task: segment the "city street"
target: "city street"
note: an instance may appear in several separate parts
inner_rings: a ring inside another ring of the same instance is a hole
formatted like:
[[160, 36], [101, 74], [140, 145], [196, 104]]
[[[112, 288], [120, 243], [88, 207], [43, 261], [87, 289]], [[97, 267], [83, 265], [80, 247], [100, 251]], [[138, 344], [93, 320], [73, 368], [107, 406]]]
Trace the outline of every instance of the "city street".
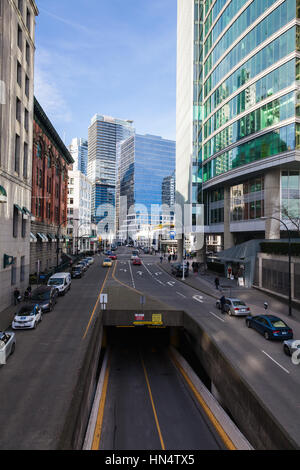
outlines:
[[[198, 291], [183, 283], [178, 279], [168, 274], [161, 268], [158, 256], [141, 255], [142, 261], [142, 266], [133, 266], [130, 260], [130, 253], [127, 249], [119, 248], [118, 253], [118, 261], [114, 276], [127, 285], [151, 296], [178, 309], [182, 309], [195, 318], [212, 337], [240, 374], [248, 383], [258, 396], [268, 407], [279, 422], [283, 425], [294, 440], [300, 445], [300, 402], [299, 398], [300, 372], [300, 365], [294, 365], [289, 357], [284, 354], [281, 342], [269, 341], [255, 331], [247, 328], [243, 317], [239, 318], [222, 315], [215, 305], [215, 299]], [[294, 332], [294, 339], [300, 339], [300, 323], [293, 318], [285, 319]], [[262, 307], [260, 313], [265, 313]], [[253, 309], [257, 315], [257, 309]]]
[[92, 315], [97, 298], [106, 274], [103, 269], [99, 269], [100, 259], [96, 255], [95, 263], [91, 266], [82, 279], [72, 279], [72, 289], [63, 297], [59, 297], [56, 305], [51, 313], [44, 314], [42, 322], [38, 326], [36, 330], [16, 331], [17, 342], [15, 352], [8, 360], [7, 364], [0, 367], [0, 418], [2, 425], [2, 430], [0, 436], [0, 450], [26, 449], [37, 450], [57, 449], [58, 441], [69, 408], [77, 378], [77, 372], [84, 355], [88, 341], [89, 330], [93, 321]]

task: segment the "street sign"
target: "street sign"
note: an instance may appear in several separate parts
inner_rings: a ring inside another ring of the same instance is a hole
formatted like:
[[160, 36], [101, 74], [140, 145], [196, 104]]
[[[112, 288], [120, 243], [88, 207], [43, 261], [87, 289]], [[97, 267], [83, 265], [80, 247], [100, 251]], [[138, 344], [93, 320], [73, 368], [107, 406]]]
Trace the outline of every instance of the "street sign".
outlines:
[[152, 314], [152, 322], [155, 323], [162, 323], [162, 315], [160, 314]]
[[135, 317], [135, 321], [143, 321], [144, 319], [144, 314], [137, 314], [137, 313], [133, 316]]
[[100, 303], [103, 304], [107, 304], [108, 300], [108, 295], [106, 294], [101, 294], [100, 297]]

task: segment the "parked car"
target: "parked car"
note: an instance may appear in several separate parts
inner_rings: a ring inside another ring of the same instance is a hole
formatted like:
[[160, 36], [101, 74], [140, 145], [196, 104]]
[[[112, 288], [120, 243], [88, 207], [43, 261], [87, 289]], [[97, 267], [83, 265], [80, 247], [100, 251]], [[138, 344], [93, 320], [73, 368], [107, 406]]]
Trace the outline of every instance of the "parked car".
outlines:
[[247, 316], [246, 320], [246, 324], [248, 328], [252, 328], [256, 330], [264, 336], [266, 340], [275, 339], [284, 340], [289, 339], [293, 339], [293, 332], [291, 328], [282, 320], [278, 317], [271, 315], [259, 315], [255, 316]]
[[17, 314], [16, 314], [12, 323], [12, 329], [35, 329], [38, 323], [42, 322], [42, 311], [40, 307], [36, 304], [29, 304], [22, 307]]
[[41, 286], [33, 291], [30, 299], [34, 304], [39, 305], [43, 313], [47, 311], [52, 311], [52, 310], [57, 302], [58, 292], [56, 288], [55, 287], [45, 286]]
[[90, 266], [91, 265], [94, 263], [94, 258], [92, 257], [88, 257], [86, 258]]
[[112, 265], [112, 260], [109, 258], [105, 258], [103, 261], [102, 266], [105, 267], [111, 267]]
[[2, 365], [6, 364], [8, 357], [13, 354], [16, 344], [16, 338], [15, 333], [11, 332], [1, 332], [0, 330], [0, 364]]
[[[171, 273], [175, 275], [177, 277], [179, 277], [183, 275], [183, 267], [182, 263], [176, 262], [178, 263], [172, 263], [171, 268]], [[189, 270], [186, 263], [184, 265], [184, 271], [186, 278], [189, 274]]]
[[82, 260], [76, 264], [78, 265], [76, 266], [80, 266], [84, 272], [86, 272], [88, 268], [88, 267], [87, 263]]
[[49, 278], [48, 282], [48, 286], [54, 286], [58, 291], [59, 295], [65, 295], [68, 290], [70, 290], [71, 286], [71, 274], [69, 273], [56, 273]]
[[300, 340], [296, 340], [290, 339], [292, 340], [285, 340], [283, 343], [283, 349], [286, 355], [287, 354], [288, 356], [292, 356], [292, 354], [297, 351], [299, 351], [300, 354]]
[[77, 265], [72, 267], [71, 276], [73, 278], [82, 278], [83, 274], [84, 274], [83, 267], [82, 265]]
[[[231, 317], [231, 315], [236, 316], [246, 316], [251, 314], [251, 311], [249, 307], [241, 300], [237, 298], [226, 298], [224, 308], [226, 313], [228, 313]], [[221, 308], [221, 304], [220, 300], [217, 300], [216, 305], [216, 307], [220, 309]]]
[[139, 257], [135, 257], [132, 262], [133, 265], [141, 265], [142, 263], [141, 259]]

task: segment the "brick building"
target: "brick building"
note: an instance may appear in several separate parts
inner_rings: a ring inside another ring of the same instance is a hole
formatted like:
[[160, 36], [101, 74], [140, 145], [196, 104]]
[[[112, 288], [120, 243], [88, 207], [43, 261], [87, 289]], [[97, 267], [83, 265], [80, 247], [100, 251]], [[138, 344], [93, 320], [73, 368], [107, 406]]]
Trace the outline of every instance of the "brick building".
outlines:
[[[68, 166], [73, 163], [72, 157], [42, 108], [35, 98], [34, 103], [33, 155], [32, 162], [32, 196], [31, 211], [35, 218], [31, 223], [30, 273], [47, 271], [61, 262], [61, 253], [65, 251], [66, 239], [67, 213], [68, 175]], [[59, 247], [59, 253], [56, 252]]]

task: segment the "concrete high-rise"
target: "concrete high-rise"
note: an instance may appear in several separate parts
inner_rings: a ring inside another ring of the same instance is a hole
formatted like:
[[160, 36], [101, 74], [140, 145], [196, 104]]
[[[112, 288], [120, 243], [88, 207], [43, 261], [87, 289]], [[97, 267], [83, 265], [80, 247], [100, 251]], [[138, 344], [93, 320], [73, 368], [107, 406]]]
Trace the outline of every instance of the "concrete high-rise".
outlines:
[[35, 1], [31, 0], [7, 0], [0, 2], [0, 140], [0, 258], [0, 310], [9, 306], [13, 299], [13, 291], [17, 286], [22, 292], [27, 287], [29, 280], [30, 250], [30, 233], [32, 170], [33, 137], [34, 83], [35, 25], [35, 17], [39, 14]]
[[[176, 185], [178, 203], [204, 204], [205, 218], [204, 228], [207, 236], [216, 235], [225, 249], [254, 238], [261, 239], [275, 239], [285, 235], [285, 228], [277, 221], [269, 217], [286, 218], [287, 213], [295, 217], [300, 217], [300, 132], [298, 99], [299, 57], [299, 26], [300, 8], [298, 0], [255, 0], [248, 2], [218, 0], [214, 1], [187, 0], [178, 2], [177, 128]], [[262, 215], [270, 218], [266, 221], [261, 219]]]
[[92, 184], [92, 216], [94, 220], [98, 225], [99, 235], [104, 237], [108, 236], [114, 236], [115, 232], [115, 202], [116, 180], [116, 152], [117, 144], [135, 133], [132, 121], [126, 120], [121, 120], [97, 114], [92, 118], [88, 133], [88, 176]]

